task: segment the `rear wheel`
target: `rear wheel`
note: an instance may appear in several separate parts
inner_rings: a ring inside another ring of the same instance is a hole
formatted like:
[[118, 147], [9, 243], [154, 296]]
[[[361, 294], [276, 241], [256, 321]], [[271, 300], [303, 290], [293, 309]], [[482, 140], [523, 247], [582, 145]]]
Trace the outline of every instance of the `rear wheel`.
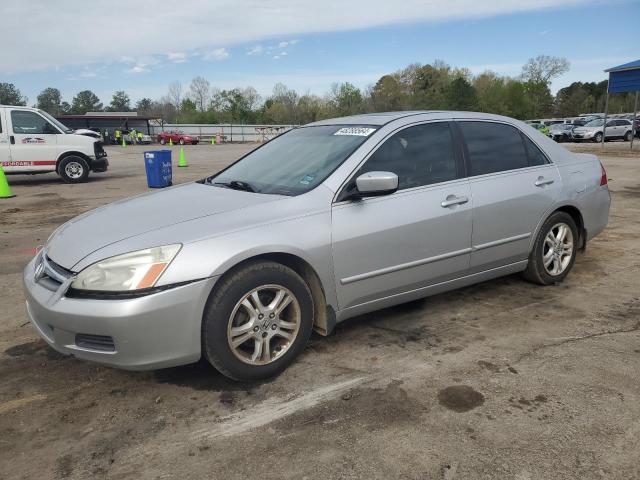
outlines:
[[525, 278], [529, 281], [543, 285], [549, 285], [562, 282], [571, 269], [575, 261], [579, 238], [578, 230], [574, 220], [570, 215], [564, 212], [555, 212], [545, 221], [537, 236], [527, 267], [524, 273]]
[[160, 137], [160, 143], [161, 145], [165, 145], [166, 143], [166, 139], [162, 137], [161, 139]]
[[203, 352], [208, 361], [224, 375], [237, 380], [255, 380], [271, 377], [284, 370], [304, 348], [312, 331], [313, 319], [313, 300], [308, 286], [296, 272], [286, 266], [273, 262], [256, 262], [243, 267], [226, 278], [213, 291], [206, 305], [202, 329]]
[[632, 137], [632, 133], [633, 132], [629, 131], [627, 132], [626, 132], [623, 138], [625, 139], [623, 140], [628, 142], [631, 141]]
[[180, 145], [184, 145], [185, 143], [185, 141], [182, 137], [179, 141], [179, 142]]
[[601, 132], [597, 132], [594, 137], [594, 142], [599, 143], [601, 143], [603, 138], [603, 134]]
[[62, 179], [67, 183], [82, 183], [87, 181], [89, 174], [89, 165], [84, 159], [78, 156], [69, 156], [62, 159], [58, 167], [58, 172]]

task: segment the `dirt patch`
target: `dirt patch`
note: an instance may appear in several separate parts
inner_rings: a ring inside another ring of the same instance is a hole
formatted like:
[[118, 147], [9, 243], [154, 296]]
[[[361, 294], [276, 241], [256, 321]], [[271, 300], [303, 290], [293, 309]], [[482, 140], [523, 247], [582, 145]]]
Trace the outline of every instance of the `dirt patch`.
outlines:
[[466, 385], [453, 385], [445, 388], [438, 393], [438, 399], [439, 403], [448, 409], [460, 413], [466, 412], [478, 407], [484, 403], [485, 399], [483, 394]]

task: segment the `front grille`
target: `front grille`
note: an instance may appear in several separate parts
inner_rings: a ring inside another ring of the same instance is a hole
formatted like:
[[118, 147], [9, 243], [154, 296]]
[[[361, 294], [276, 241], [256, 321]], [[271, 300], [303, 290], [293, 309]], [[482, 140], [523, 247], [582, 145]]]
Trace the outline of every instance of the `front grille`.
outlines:
[[42, 253], [35, 269], [35, 281], [39, 283], [50, 290], [55, 291], [67, 280], [74, 274], [70, 271], [52, 261], [46, 254]]
[[112, 337], [106, 336], [87, 334], [76, 334], [75, 339], [75, 343], [77, 347], [104, 352], [115, 352], [115, 345]]
[[96, 159], [98, 159], [107, 156], [107, 154], [103, 147], [101, 142], [98, 141], [94, 143], [94, 151]]

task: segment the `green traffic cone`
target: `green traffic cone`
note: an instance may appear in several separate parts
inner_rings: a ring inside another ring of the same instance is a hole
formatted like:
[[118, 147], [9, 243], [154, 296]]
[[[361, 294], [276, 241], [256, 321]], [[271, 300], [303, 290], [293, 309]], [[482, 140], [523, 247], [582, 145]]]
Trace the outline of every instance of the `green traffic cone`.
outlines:
[[211, 141], [211, 145], [215, 145], [215, 138], [216, 137], [212, 136]]
[[123, 136], [122, 138], [122, 147], [126, 147], [127, 146], [125, 140]]
[[169, 140], [169, 146], [173, 146], [172, 137], [170, 137]]
[[186, 167], [188, 166], [186, 161], [184, 151], [184, 149], [181, 145], [179, 155], [179, 160], [178, 167]]
[[0, 198], [11, 198], [15, 196], [12, 193], [4, 172], [2, 168], [2, 164], [0, 164]]

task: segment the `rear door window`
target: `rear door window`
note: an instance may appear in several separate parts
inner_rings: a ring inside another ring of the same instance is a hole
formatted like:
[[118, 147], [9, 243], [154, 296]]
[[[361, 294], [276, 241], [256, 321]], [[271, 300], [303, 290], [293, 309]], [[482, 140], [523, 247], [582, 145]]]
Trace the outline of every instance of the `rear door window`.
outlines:
[[470, 166], [470, 176], [475, 176], [524, 168], [529, 165], [528, 155], [519, 130], [509, 125], [499, 123], [476, 121], [464, 121], [459, 122], [467, 147]]
[[537, 145], [534, 144], [527, 136], [523, 134], [522, 136], [524, 140], [527, 152], [528, 158], [529, 166], [536, 166], [543, 165], [549, 163], [547, 158]]

